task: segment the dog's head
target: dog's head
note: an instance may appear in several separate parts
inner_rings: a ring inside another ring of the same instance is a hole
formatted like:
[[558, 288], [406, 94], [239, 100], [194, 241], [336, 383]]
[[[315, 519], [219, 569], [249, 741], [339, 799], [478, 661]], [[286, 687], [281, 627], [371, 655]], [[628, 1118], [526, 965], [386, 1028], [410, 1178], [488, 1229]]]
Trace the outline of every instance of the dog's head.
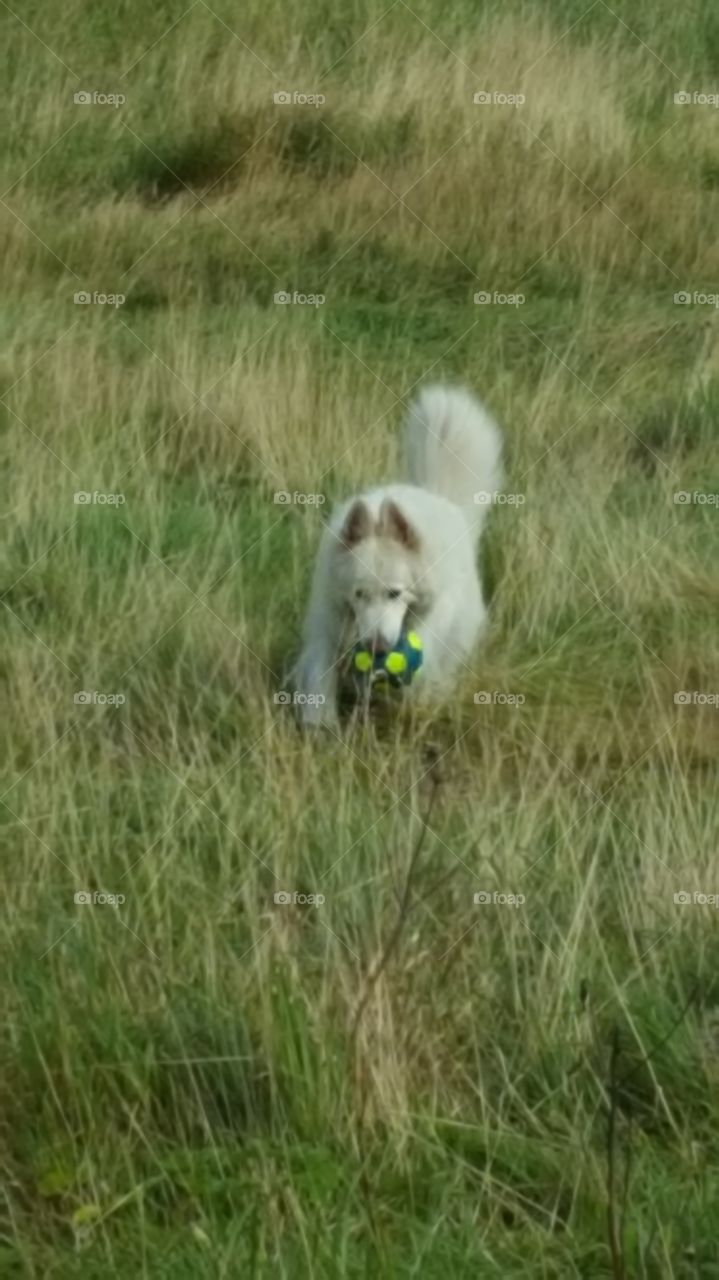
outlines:
[[354, 624], [355, 640], [377, 650], [390, 650], [399, 641], [408, 608], [416, 603], [417, 597], [414, 587], [419, 571], [420, 538], [418, 532], [393, 500], [385, 498], [376, 517], [362, 499], [357, 499], [348, 510], [340, 529], [337, 570], [339, 590]]

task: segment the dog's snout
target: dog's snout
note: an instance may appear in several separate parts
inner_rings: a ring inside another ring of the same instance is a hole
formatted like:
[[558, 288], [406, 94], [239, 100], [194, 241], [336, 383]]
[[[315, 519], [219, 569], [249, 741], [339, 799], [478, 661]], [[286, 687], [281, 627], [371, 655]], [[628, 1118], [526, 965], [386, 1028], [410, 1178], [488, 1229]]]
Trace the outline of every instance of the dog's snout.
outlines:
[[366, 647], [373, 652], [378, 653], [382, 653], [390, 651], [393, 647], [395, 643], [395, 637], [388, 637], [384, 632], [375, 632], [366, 638], [365, 643]]

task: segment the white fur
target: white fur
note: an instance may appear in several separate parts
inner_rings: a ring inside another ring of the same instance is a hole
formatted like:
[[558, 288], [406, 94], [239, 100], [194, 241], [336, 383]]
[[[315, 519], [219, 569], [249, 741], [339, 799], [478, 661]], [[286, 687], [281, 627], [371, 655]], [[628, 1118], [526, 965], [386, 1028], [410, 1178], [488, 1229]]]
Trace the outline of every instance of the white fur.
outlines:
[[391, 645], [398, 638], [405, 618], [423, 638], [424, 666], [412, 690], [442, 692], [474, 649], [487, 619], [476, 556], [477, 541], [490, 503], [475, 500], [475, 494], [492, 494], [501, 484], [501, 434], [494, 420], [475, 398], [462, 389], [431, 385], [420, 393], [407, 414], [404, 445], [406, 481], [370, 490], [338, 507], [325, 529], [319, 550], [304, 628], [302, 650], [295, 672], [302, 721], [307, 724], [332, 723], [336, 717], [337, 679], [350, 649], [359, 639]]

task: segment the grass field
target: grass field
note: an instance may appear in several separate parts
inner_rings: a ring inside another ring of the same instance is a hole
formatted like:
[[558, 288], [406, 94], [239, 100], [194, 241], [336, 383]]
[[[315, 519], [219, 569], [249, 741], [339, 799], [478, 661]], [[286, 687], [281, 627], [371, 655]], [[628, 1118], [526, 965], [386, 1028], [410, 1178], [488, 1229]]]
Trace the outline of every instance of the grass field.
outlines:
[[[594, 0], [299, 4], [119, 0], [113, 11], [79, 0], [54, 6], [0, 3], [5, 124], [0, 172], [3, 285], [0, 407], [2, 468], [0, 802], [3, 871], [0, 1274], [15, 1277], [558, 1277], [719, 1278], [719, 960], [716, 792], [719, 739], [719, 349], [715, 292], [719, 289], [719, 14], [709, 0]], [[335, 498], [391, 472], [404, 404], [422, 380], [457, 380], [479, 391], [506, 429], [508, 502], [495, 505], [482, 555], [493, 608], [490, 634], [447, 708], [307, 740], [275, 697], [286, 685], [322, 518]], [[275, 903], [275, 893], [322, 895], [321, 905]], [[275, 502], [276, 491], [320, 495], [325, 502]]]

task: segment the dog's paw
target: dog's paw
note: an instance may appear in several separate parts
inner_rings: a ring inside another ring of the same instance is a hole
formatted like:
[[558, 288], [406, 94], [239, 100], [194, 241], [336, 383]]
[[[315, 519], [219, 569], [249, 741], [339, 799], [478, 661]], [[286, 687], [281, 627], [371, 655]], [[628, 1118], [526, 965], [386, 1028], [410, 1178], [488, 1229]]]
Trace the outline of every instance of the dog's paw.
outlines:
[[323, 732], [338, 733], [340, 725], [336, 711], [330, 709], [326, 706], [309, 706], [305, 705], [298, 710], [298, 714], [296, 718], [299, 730], [310, 735]]

